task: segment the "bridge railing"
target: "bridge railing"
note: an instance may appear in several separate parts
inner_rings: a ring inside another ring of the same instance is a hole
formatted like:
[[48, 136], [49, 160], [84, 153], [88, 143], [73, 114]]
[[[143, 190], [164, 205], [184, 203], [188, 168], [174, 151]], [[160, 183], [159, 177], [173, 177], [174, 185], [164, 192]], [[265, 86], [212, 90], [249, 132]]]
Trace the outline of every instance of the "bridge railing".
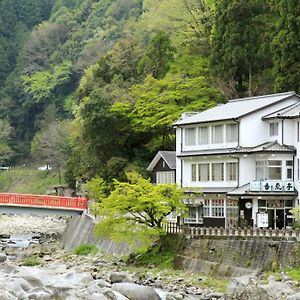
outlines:
[[25, 206], [48, 207], [55, 207], [62, 208], [77, 209], [84, 210], [88, 208], [87, 198], [73, 197], [52, 196], [44, 195], [22, 194], [10, 193], [0, 193], [0, 205], [10, 204], [15, 205]]

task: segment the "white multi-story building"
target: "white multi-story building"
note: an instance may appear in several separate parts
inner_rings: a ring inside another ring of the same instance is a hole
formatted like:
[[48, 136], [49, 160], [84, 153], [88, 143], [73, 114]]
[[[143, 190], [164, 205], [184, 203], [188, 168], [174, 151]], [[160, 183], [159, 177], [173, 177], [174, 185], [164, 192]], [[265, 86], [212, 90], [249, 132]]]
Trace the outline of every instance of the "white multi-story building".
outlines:
[[249, 226], [283, 228], [291, 226], [292, 220], [290, 210], [299, 203], [297, 191], [300, 183], [300, 98], [294, 92], [231, 100], [227, 103], [207, 110], [200, 113], [185, 113], [176, 124], [176, 181], [178, 185], [185, 189], [188, 195], [186, 201], [189, 207], [189, 213], [184, 222], [201, 226], [227, 227], [236, 226]]

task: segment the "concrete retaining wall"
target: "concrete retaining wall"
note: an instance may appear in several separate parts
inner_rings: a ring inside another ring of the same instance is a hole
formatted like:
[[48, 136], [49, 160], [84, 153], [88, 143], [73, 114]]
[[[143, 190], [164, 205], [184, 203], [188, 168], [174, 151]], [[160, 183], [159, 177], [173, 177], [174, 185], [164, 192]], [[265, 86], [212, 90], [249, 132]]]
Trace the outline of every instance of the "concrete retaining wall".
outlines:
[[95, 219], [91, 216], [85, 213], [80, 216], [72, 218], [68, 223], [65, 230], [62, 235], [60, 241], [66, 250], [72, 250], [81, 244], [93, 244], [106, 253], [113, 254], [122, 255], [126, 255], [130, 254], [133, 250], [125, 243], [116, 243], [106, 238], [102, 238], [97, 241], [94, 236], [94, 231]]
[[187, 239], [181, 243], [181, 247], [175, 259], [174, 264], [175, 268], [188, 270], [195, 272], [203, 272], [227, 277], [234, 276], [238, 276], [246, 274], [256, 274], [265, 271], [275, 270], [279, 268], [300, 266], [300, 243], [295, 240], [279, 239], [252, 238], [238, 237], [198, 237], [191, 239]]

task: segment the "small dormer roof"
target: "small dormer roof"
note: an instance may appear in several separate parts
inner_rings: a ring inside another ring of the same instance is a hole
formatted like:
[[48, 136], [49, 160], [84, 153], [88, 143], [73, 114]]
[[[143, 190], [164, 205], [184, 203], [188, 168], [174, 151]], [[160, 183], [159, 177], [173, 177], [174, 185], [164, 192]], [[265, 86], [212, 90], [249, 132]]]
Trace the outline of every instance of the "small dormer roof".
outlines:
[[262, 119], [266, 120], [267, 119], [279, 118], [280, 119], [289, 119], [300, 118], [300, 103], [296, 103], [294, 104], [289, 106], [285, 108], [267, 115], [262, 118]]
[[229, 100], [226, 104], [220, 105], [204, 111], [193, 115], [189, 117], [181, 119], [174, 124], [176, 126], [192, 124], [212, 122], [218, 121], [229, 120], [233, 120], [249, 114], [269, 106], [293, 96], [296, 96], [300, 102], [300, 97], [294, 92], [288, 92], [286, 93], [282, 93], [260, 96]]
[[162, 158], [166, 163], [169, 167], [171, 169], [176, 169], [176, 152], [174, 151], [159, 151], [149, 165], [147, 169], [148, 171], [152, 171], [160, 159]]

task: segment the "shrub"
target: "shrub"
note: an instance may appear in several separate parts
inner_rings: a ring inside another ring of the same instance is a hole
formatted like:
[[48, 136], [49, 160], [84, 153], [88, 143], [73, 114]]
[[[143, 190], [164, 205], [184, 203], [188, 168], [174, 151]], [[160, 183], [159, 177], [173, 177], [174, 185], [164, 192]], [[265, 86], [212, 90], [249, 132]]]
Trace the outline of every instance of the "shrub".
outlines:
[[23, 265], [26, 266], [35, 266], [40, 264], [42, 262], [35, 256], [29, 256], [25, 258], [23, 262]]
[[94, 245], [90, 244], [83, 244], [79, 245], [74, 251], [76, 255], [81, 255], [96, 254], [98, 252], [98, 248]]

